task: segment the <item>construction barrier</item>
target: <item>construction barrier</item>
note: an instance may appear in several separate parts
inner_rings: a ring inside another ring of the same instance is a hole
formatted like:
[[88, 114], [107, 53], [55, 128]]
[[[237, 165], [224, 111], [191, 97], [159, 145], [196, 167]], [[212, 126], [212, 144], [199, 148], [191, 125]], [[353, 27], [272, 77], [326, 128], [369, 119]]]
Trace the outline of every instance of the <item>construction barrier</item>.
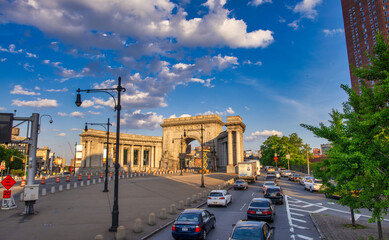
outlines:
[[56, 183], [59, 183], [60, 181], [60, 177], [58, 175], [56, 178]]
[[103, 173], [101, 173], [100, 176], [100, 178], [103, 178]]
[[88, 180], [91, 180], [91, 174], [89, 172], [88, 176]]
[[46, 184], [45, 183], [45, 177], [42, 177], [41, 182], [42, 185]]
[[67, 176], [66, 178], [66, 182], [70, 182], [70, 176]]
[[110, 172], [110, 176], [112, 179], [112, 172]]
[[82, 180], [82, 176], [83, 175], [79, 174], [78, 179], [78, 181], [81, 181]]
[[[23, 179], [21, 183], [21, 187], [24, 187], [26, 183], [25, 179]], [[22, 193], [22, 195], [23, 195], [23, 194]]]

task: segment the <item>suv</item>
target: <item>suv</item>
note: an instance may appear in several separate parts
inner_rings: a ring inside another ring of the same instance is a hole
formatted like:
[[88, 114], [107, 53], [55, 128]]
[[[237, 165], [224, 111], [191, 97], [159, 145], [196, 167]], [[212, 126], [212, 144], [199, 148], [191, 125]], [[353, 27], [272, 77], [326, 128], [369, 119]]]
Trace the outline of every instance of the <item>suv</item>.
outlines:
[[274, 221], [275, 210], [271, 204], [271, 200], [264, 198], [253, 198], [247, 210], [247, 219], [255, 219], [264, 220], [272, 222]]
[[277, 204], [278, 203], [283, 204], [284, 200], [283, 199], [283, 195], [282, 191], [280, 187], [269, 187], [265, 190], [264, 197], [270, 199], [273, 203]]

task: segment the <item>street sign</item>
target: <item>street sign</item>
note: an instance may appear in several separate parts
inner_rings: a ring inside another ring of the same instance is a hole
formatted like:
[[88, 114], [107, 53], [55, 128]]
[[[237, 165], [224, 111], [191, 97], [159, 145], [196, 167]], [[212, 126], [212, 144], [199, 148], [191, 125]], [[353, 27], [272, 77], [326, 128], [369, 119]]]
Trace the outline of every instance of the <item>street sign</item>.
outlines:
[[0, 167], [1, 170], [5, 170], [6, 165], [5, 167], [5, 161], [2, 161]]
[[274, 159], [277, 164], [278, 157], [276, 156], [275, 155]]
[[8, 190], [17, 182], [9, 175], [7, 177], [2, 180], [4, 181], [1, 181], [2, 185]]
[[3, 193], [3, 197], [4, 199], [8, 199], [11, 198], [11, 190], [4, 190]]

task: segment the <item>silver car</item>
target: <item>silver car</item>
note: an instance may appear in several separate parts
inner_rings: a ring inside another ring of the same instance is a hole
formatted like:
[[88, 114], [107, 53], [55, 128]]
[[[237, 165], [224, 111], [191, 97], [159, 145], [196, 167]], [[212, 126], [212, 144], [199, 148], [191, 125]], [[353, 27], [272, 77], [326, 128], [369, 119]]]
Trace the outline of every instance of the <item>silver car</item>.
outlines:
[[234, 190], [241, 189], [242, 189], [246, 190], [248, 187], [248, 183], [246, 181], [242, 180], [236, 180], [234, 184]]

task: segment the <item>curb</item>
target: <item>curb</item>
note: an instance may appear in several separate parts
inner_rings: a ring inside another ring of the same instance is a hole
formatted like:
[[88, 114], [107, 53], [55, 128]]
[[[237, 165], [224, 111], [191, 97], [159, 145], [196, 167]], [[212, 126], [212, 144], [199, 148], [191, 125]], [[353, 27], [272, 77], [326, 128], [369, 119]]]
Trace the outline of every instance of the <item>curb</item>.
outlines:
[[317, 222], [313, 216], [312, 217], [312, 213], [309, 213], [309, 215], [313, 223], [313, 224], [317, 230], [320, 236], [320, 239], [326, 239], [326, 237], [325, 237], [320, 229], [320, 228]]

